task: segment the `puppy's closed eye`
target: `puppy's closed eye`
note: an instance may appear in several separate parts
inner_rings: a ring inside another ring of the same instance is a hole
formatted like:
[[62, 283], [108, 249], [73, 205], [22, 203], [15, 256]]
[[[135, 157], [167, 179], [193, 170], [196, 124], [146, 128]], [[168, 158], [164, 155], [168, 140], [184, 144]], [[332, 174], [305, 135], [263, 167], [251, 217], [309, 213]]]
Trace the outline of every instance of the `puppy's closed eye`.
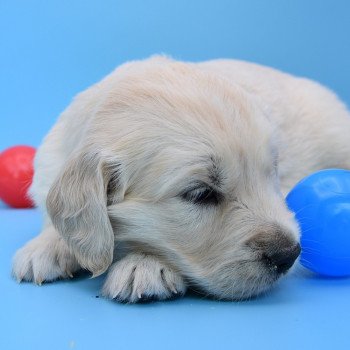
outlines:
[[205, 185], [201, 185], [203, 186], [193, 188], [189, 190], [188, 190], [181, 194], [181, 198], [189, 202], [199, 205], [218, 205], [221, 201], [223, 196], [211, 187]]

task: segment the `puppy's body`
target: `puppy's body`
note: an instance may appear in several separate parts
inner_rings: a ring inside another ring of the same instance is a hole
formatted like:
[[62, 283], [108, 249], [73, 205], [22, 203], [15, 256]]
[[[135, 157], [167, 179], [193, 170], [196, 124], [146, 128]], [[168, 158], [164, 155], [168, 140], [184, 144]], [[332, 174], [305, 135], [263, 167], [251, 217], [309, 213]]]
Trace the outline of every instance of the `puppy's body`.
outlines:
[[[20, 250], [15, 257], [13, 271], [16, 278], [39, 282], [69, 276], [82, 266], [97, 275], [110, 268], [104, 288], [104, 295], [134, 302], [143, 297], [169, 298], [172, 294], [184, 292], [189, 281], [219, 298], [239, 299], [257, 294], [265, 290], [290, 267], [297, 255], [298, 227], [285, 205], [280, 190], [285, 195], [297, 181], [312, 172], [324, 168], [350, 168], [350, 120], [348, 111], [330, 91], [311, 81], [294, 77], [269, 68], [233, 60], [219, 60], [195, 64], [177, 62], [161, 57], [125, 64], [97, 84], [80, 94], [62, 115], [45, 139], [36, 156], [35, 173], [31, 194], [45, 215], [44, 232]], [[114, 246], [123, 241], [130, 246], [130, 254], [112, 264]], [[281, 258], [281, 252], [290, 259]]]

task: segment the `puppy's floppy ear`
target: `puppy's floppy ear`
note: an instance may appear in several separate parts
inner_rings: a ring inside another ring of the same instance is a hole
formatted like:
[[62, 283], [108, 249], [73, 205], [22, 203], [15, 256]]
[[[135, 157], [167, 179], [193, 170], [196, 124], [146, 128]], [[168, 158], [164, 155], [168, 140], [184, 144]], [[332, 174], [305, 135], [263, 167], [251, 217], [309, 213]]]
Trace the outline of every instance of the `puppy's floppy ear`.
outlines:
[[54, 182], [48, 194], [46, 203], [47, 209], [53, 224], [72, 250], [81, 266], [91, 271], [94, 277], [103, 273], [113, 261], [114, 235], [107, 212], [107, 190], [108, 184], [113, 176], [115, 182], [115, 175], [118, 170], [117, 166], [97, 152], [85, 150], [71, 157], [62, 172]]

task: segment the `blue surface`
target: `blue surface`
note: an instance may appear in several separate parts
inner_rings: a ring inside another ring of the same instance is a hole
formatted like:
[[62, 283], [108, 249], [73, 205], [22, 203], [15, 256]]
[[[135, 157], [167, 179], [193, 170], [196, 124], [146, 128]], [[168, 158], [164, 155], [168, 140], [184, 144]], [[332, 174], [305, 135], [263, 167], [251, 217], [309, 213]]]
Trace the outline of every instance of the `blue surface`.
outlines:
[[37, 350], [46, 349], [162, 349], [240, 349], [278, 350], [299, 349], [350, 349], [349, 329], [350, 317], [350, 279], [326, 279], [299, 272], [285, 279], [270, 293], [265, 296], [249, 302], [218, 302], [195, 296], [187, 296], [180, 300], [137, 305], [124, 305], [97, 297], [104, 276], [94, 279], [83, 276], [73, 280], [47, 284], [40, 287], [28, 283], [18, 284], [10, 276], [10, 262], [15, 250], [36, 234], [40, 227], [40, 217], [37, 210], [15, 210], [0, 208], [0, 283], [1, 287], [0, 308], [0, 348], [8, 350], [15, 349]]
[[[64, 109], [75, 94], [101, 78], [124, 60], [143, 58], [155, 53], [164, 52], [184, 60], [200, 60], [218, 57], [229, 57], [254, 61], [315, 79], [329, 86], [350, 105], [350, 39], [350, 1], [317, 0], [271, 1], [251, 0], [192, 1], [184, 0], [171, 1], [63, 0], [0, 0], [0, 40], [1, 44], [0, 65], [0, 149], [19, 143], [37, 146], [60, 112]], [[103, 278], [91, 279], [82, 277], [74, 281], [53, 283], [39, 287], [29, 284], [19, 285], [10, 278], [11, 259], [15, 250], [40, 231], [40, 218], [36, 211], [10, 210], [0, 205], [0, 349], [7, 349], [156, 349], [303, 349], [350, 349], [350, 279], [323, 279], [302, 274], [288, 277], [272, 292], [265, 297], [246, 303], [217, 302], [190, 296], [176, 301], [143, 305], [121, 305], [96, 297]]]

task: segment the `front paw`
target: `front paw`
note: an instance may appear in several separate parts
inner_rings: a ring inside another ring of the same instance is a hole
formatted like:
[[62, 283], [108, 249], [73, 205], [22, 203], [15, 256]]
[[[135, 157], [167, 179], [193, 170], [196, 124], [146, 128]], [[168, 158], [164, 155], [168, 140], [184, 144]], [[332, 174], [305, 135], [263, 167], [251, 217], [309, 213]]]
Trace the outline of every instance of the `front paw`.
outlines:
[[140, 254], [130, 254], [121, 260], [115, 263], [110, 267], [108, 275], [102, 290], [102, 294], [106, 297], [124, 302], [131, 302], [131, 303], [153, 299], [159, 300], [163, 300], [182, 295], [186, 292], [186, 287], [181, 276], [165, 265], [152, 255]]
[[13, 260], [13, 264], [12, 273], [14, 277], [18, 282], [25, 281], [30, 281], [40, 285], [46, 281], [52, 281], [57, 279], [73, 277], [73, 273], [80, 269], [80, 267], [74, 256], [70, 253], [68, 248], [64, 241], [59, 237], [55, 235], [40, 235], [29, 242], [23, 247], [17, 251]]

